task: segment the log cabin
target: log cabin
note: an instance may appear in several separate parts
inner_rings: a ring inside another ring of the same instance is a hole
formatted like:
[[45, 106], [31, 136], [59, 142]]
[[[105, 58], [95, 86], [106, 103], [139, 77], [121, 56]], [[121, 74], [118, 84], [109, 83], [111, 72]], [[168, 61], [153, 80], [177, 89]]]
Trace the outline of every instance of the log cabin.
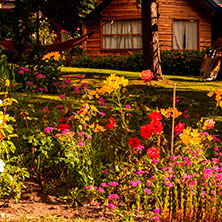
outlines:
[[[158, 6], [158, 25], [160, 50], [201, 50], [210, 47], [217, 37], [218, 33], [212, 25], [216, 26], [222, 22], [218, 21], [218, 16], [219, 14], [221, 19], [222, 9], [219, 4], [212, 0], [157, 0]], [[84, 45], [86, 55], [97, 56], [108, 56], [112, 55], [116, 56], [123, 55], [128, 55], [142, 50], [142, 28], [141, 9], [137, 7], [137, 0], [99, 0], [96, 8], [84, 19], [83, 32], [86, 33], [96, 30], [98, 31], [88, 39]]]

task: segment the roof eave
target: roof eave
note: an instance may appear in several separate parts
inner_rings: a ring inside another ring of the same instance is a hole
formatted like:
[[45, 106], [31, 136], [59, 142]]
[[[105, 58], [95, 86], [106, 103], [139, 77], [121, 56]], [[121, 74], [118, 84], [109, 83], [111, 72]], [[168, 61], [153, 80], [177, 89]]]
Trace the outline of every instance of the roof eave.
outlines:
[[83, 22], [87, 22], [88, 21], [102, 12], [112, 1], [113, 0], [103, 0], [96, 8], [83, 19]]

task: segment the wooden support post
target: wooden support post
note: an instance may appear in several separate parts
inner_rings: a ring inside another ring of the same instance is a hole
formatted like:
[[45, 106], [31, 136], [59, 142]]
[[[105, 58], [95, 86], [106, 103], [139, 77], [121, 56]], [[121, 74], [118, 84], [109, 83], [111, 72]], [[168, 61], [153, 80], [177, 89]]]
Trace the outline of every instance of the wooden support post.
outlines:
[[174, 151], [174, 136], [175, 120], [175, 116], [176, 100], [176, 83], [174, 83], [173, 94], [173, 112], [172, 123], [172, 127], [171, 142], [171, 155], [173, 155]]

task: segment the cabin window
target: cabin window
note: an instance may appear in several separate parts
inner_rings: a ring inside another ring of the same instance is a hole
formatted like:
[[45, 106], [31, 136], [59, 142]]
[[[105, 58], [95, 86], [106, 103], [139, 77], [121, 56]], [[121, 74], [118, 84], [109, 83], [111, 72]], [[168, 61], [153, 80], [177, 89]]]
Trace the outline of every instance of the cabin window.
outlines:
[[173, 23], [173, 49], [179, 49], [183, 50], [184, 49], [188, 49], [192, 50], [194, 49], [198, 49], [198, 21], [196, 20], [174, 20]]
[[117, 21], [115, 19], [113, 23], [108, 23], [103, 26], [103, 49], [141, 49], [142, 47], [142, 25], [141, 20], [125, 20]]

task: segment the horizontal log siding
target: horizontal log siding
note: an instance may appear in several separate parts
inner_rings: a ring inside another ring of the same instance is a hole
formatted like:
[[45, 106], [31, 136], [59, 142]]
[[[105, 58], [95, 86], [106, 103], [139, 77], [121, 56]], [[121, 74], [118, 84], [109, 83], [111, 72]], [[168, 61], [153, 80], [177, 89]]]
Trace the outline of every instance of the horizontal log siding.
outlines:
[[[205, 10], [199, 2], [195, 0], [159, 0], [159, 25], [160, 47], [161, 50], [172, 49], [173, 41], [173, 19], [194, 19], [199, 21], [199, 48], [202, 49], [211, 46], [211, 27], [210, 16], [209, 12]], [[91, 19], [86, 25], [86, 32], [90, 32], [96, 30], [103, 21], [114, 19], [114, 20], [129, 19], [141, 19], [141, 10], [136, 8], [136, 0], [113, 0], [103, 11], [99, 17]], [[128, 55], [132, 53], [132, 51], [116, 50], [102, 50], [102, 30], [103, 29], [99, 30], [88, 39], [85, 45], [86, 49], [85, 51], [87, 55], [98, 56], [104, 56], [113, 55], [117, 56], [122, 55]]]
[[[136, 8], [136, 0], [113, 0], [103, 11], [101, 14], [101, 17], [95, 18], [89, 23], [86, 24], [86, 31], [88, 32], [91, 30], [96, 29], [96, 25], [100, 24], [100, 18], [102, 20], [101, 21], [114, 20], [141, 19], [141, 10]], [[103, 50], [102, 47], [102, 27], [101, 30], [92, 35], [88, 41], [87, 39], [86, 48], [86, 53], [87, 55], [98, 56], [98, 55], [103, 56], [115, 55], [116, 56], [124, 55], [128, 55], [132, 53], [132, 51], [122, 50]]]
[[199, 49], [204, 49], [211, 46], [211, 28], [210, 13], [203, 8], [199, 1], [193, 0], [159, 0], [159, 27], [160, 49], [163, 50], [171, 50], [173, 45], [173, 19], [193, 19], [199, 21]]

